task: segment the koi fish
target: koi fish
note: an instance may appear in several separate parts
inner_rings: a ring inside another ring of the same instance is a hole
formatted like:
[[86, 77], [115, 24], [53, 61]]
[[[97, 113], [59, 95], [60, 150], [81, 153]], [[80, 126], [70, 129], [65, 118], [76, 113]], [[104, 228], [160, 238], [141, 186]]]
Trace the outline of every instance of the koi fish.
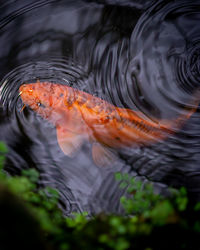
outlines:
[[48, 120], [55, 126], [57, 133], [57, 140], [60, 147], [64, 154], [72, 157], [76, 151], [80, 148], [84, 141], [89, 140], [92, 144], [92, 153], [94, 162], [99, 166], [109, 165], [115, 157], [114, 157], [111, 149], [116, 148], [128, 147], [136, 145], [150, 145], [166, 138], [172, 132], [172, 128], [176, 123], [179, 127], [185, 120], [189, 118], [196, 108], [190, 110], [175, 120], [169, 120], [153, 121], [145, 119], [141, 112], [117, 107], [100, 98], [94, 96], [90, 94], [71, 87], [55, 83], [43, 82], [39, 82], [21, 85], [19, 89], [21, 98], [25, 106], [28, 105], [31, 109], [39, 114], [43, 118]]

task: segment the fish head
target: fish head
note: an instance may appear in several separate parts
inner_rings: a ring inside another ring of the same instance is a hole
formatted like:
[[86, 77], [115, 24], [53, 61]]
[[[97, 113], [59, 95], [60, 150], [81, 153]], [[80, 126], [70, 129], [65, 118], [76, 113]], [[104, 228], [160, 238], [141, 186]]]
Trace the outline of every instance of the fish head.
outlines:
[[55, 84], [47, 82], [39, 82], [39, 81], [35, 83], [23, 84], [19, 87], [20, 96], [24, 104], [24, 105], [28, 106], [34, 111], [41, 115], [43, 118], [47, 118], [51, 117], [53, 111], [54, 111], [59, 108], [63, 96], [62, 89], [57, 86], [57, 84]]

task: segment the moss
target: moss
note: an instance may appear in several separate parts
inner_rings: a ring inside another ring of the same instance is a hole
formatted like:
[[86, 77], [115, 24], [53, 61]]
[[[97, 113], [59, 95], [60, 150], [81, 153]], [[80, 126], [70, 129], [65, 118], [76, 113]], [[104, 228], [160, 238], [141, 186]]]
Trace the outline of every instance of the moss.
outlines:
[[170, 189], [171, 194], [168, 198], [155, 194], [153, 186], [149, 183], [145, 184], [126, 174], [116, 173], [116, 181], [118, 181], [120, 186], [128, 191], [129, 195], [121, 198], [121, 202], [124, 207], [126, 214], [125, 216], [100, 214], [92, 218], [88, 218], [87, 212], [83, 213], [74, 213], [69, 217], [64, 217], [58, 206], [59, 198], [59, 194], [57, 190], [47, 187], [42, 189], [37, 185], [39, 174], [36, 170], [32, 169], [22, 171], [21, 176], [9, 176], [3, 170], [3, 163], [5, 159], [7, 150], [4, 144], [0, 144], [0, 154], [1, 158], [0, 169], [0, 242], [0, 249], [13, 249], [17, 247], [20, 249], [50, 249], [54, 250], [83, 249], [95, 249], [99, 250], [110, 249], [120, 250], [133, 249], [149, 250], [162, 249], [194, 249], [199, 240], [200, 228], [200, 206], [198, 202], [195, 206], [191, 205], [187, 195], [187, 191], [184, 187], [180, 189]]

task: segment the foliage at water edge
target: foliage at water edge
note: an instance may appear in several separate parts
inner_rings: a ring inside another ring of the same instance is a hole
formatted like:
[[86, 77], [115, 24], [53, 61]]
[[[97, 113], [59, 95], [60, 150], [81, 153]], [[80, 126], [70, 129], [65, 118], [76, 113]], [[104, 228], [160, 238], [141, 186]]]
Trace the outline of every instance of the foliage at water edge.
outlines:
[[[87, 212], [83, 213], [73, 213], [68, 217], [64, 217], [59, 205], [59, 195], [58, 191], [49, 187], [38, 187], [39, 174], [35, 169], [23, 170], [20, 176], [11, 176], [2, 169], [6, 158], [7, 149], [4, 143], [0, 143], [0, 212], [5, 203], [12, 201], [12, 215], [18, 206], [24, 214], [24, 220], [29, 221], [27, 218], [31, 217], [36, 222], [30, 225], [36, 228], [39, 235], [36, 234], [32, 237], [38, 237], [39, 245], [38, 249], [57, 249], [61, 250], [74, 249], [95, 249], [99, 250], [108, 249], [122, 250], [129, 249], [143, 249], [148, 250], [159, 249], [194, 249], [199, 242], [200, 226], [200, 203], [192, 204], [188, 198], [187, 194], [187, 190], [183, 187], [178, 190], [173, 188], [169, 189], [169, 197], [164, 197], [155, 193], [153, 185], [149, 183], [144, 183], [126, 174], [116, 173], [115, 178], [119, 183], [120, 187], [127, 190], [128, 195], [121, 197], [121, 202], [124, 208], [125, 215], [105, 214], [100, 214], [89, 218]], [[0, 232], [0, 245], [1, 247], [2, 235]], [[2, 216], [11, 217], [11, 213]], [[23, 230], [27, 232], [27, 224]], [[17, 226], [20, 227], [23, 218]], [[9, 233], [4, 231], [4, 236]], [[6, 196], [7, 200], [2, 198]]]

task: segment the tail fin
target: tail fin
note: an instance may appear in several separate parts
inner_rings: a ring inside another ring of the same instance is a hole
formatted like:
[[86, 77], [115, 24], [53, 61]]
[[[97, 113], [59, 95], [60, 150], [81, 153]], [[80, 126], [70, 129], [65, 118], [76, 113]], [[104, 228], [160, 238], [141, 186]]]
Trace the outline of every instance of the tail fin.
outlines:
[[186, 107], [181, 115], [175, 119], [169, 120], [161, 120], [160, 125], [161, 128], [169, 130], [175, 129], [179, 130], [185, 123], [196, 111], [197, 110], [200, 103], [200, 89], [198, 89], [193, 96], [192, 100], [188, 106], [189, 107]]

